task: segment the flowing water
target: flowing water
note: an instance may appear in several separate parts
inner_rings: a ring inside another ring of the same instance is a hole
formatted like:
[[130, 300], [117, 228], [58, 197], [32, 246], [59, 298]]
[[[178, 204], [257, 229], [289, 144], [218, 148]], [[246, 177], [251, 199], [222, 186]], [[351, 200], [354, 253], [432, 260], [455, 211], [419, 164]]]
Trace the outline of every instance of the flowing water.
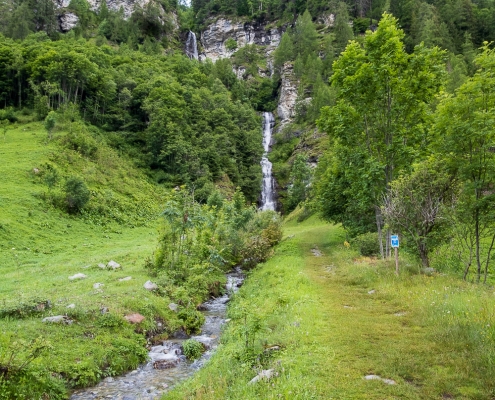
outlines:
[[263, 112], [263, 141], [264, 153], [261, 162], [263, 178], [260, 209], [263, 210], [276, 210], [275, 187], [275, 182], [272, 173], [272, 164], [267, 157], [272, 139], [272, 133], [275, 121], [272, 113], [268, 112]]
[[[151, 348], [149, 355], [150, 361], [137, 369], [125, 375], [106, 379], [94, 387], [77, 391], [72, 394], [71, 400], [94, 400], [98, 399], [121, 400], [153, 400], [157, 399], [174, 385], [194, 374], [211, 356], [217, 347], [222, 327], [225, 322], [227, 304], [232, 293], [236, 292], [244, 279], [243, 274], [239, 268], [227, 275], [226, 294], [221, 297], [210, 300], [202, 305], [204, 312], [205, 320], [200, 335], [191, 337], [204, 344], [207, 350], [200, 359], [189, 363], [181, 353], [181, 344], [185, 339], [176, 339], [164, 341], [162, 345]], [[160, 364], [165, 365], [173, 365], [173, 368], [161, 369], [156, 369]]]
[[185, 51], [187, 56], [191, 59], [199, 60], [198, 59], [198, 49], [196, 36], [194, 32], [190, 31], [189, 32], [187, 37]]

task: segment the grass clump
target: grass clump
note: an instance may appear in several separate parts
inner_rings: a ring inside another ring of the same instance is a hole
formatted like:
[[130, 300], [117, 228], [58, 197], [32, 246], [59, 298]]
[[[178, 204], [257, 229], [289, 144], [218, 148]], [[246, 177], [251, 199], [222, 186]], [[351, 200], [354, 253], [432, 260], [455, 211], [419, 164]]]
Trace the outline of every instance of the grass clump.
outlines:
[[201, 343], [196, 340], [192, 339], [190, 339], [183, 342], [183, 352], [186, 357], [190, 360], [194, 360], [199, 358], [202, 354], [204, 351], [204, 347]]

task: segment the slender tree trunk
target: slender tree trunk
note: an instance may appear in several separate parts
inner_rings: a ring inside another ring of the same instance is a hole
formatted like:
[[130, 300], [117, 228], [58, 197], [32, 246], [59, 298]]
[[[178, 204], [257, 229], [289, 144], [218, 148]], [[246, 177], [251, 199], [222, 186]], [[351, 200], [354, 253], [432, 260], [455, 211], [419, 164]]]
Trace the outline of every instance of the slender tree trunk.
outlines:
[[379, 245], [381, 258], [384, 259], [384, 253], [382, 235], [382, 218], [381, 211], [380, 207], [376, 206], [375, 207], [375, 213], [377, 228]]
[[480, 281], [481, 275], [481, 271], [480, 250], [480, 231], [479, 210], [477, 209], [475, 213], [475, 240], [476, 252], [475, 257], [476, 255], [477, 271], [477, 280], [478, 284]]
[[495, 234], [491, 236], [493, 237], [492, 238], [486, 259], [484, 271], [484, 283], [486, 284], [488, 272], [488, 269], [491, 253], [495, 243]]

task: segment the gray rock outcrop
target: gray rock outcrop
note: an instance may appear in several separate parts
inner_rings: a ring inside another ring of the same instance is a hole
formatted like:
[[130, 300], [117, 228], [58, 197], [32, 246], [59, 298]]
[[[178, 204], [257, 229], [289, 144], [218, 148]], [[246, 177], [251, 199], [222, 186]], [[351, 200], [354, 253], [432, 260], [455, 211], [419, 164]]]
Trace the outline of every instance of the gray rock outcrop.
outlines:
[[58, 19], [60, 30], [63, 32], [67, 32], [76, 27], [79, 20], [79, 18], [76, 14], [69, 12], [59, 15]]
[[[211, 23], [205, 31], [201, 32], [201, 36], [200, 41], [202, 48], [199, 58], [201, 60], [209, 59], [214, 62], [219, 59], [231, 57], [234, 52], [248, 44], [254, 44], [266, 46], [266, 52], [268, 56], [276, 49], [280, 41], [283, 31], [279, 28], [268, 28], [264, 25], [255, 23], [250, 23], [236, 22], [222, 17]], [[229, 38], [234, 40], [237, 44], [237, 49], [227, 49], [226, 42]]]
[[298, 83], [294, 76], [292, 63], [288, 62], [282, 67], [281, 78], [280, 96], [277, 110], [277, 114], [280, 120], [279, 131], [286, 125], [292, 122], [292, 121], [295, 116], [295, 107], [297, 99], [297, 93]]

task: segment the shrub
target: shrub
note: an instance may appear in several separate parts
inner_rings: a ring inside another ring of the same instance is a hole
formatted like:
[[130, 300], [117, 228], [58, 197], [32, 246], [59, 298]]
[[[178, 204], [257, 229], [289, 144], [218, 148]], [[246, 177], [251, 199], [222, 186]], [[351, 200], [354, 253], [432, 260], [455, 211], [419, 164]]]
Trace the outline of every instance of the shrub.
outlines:
[[378, 255], [380, 251], [379, 247], [378, 234], [370, 232], [360, 235], [353, 239], [352, 243], [359, 251], [361, 255], [366, 256], [373, 256]]
[[77, 213], [86, 205], [90, 198], [90, 194], [89, 190], [83, 180], [77, 177], [69, 177], [66, 182], [64, 189], [67, 208], [70, 213]]
[[0, 110], [0, 120], [7, 120], [12, 123], [17, 122], [18, 119], [17, 118], [15, 115], [13, 108], [10, 107], [3, 110]]
[[185, 356], [190, 360], [194, 360], [200, 357], [204, 350], [204, 345], [199, 342], [193, 339], [188, 339], [190, 340], [186, 340], [183, 344], [183, 351]]
[[75, 131], [68, 134], [64, 139], [64, 144], [69, 148], [80, 153], [82, 155], [86, 157], [93, 157], [97, 153], [98, 147], [96, 140], [87, 133]]
[[232, 38], [228, 38], [225, 42], [225, 46], [227, 50], [231, 51], [236, 50], [238, 46], [236, 41]]

